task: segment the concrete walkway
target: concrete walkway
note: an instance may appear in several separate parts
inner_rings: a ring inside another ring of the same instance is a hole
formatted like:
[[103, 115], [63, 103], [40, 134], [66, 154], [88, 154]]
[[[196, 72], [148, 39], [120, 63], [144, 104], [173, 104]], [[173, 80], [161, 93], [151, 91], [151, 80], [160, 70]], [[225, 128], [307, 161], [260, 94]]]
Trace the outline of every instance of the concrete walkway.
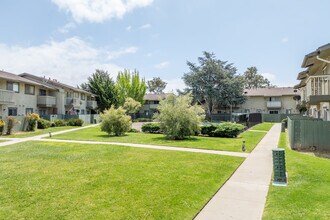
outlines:
[[115, 142], [110, 142], [90, 141], [83, 141], [69, 140], [49, 139], [34, 139], [38, 141], [51, 142], [74, 143], [87, 144], [93, 144], [108, 145], [127, 146], [139, 148], [144, 148], [161, 150], [178, 151], [188, 152], [201, 153], [211, 154], [222, 155], [230, 156], [243, 157], [248, 157], [249, 153], [233, 152], [226, 151], [210, 150], [204, 149], [186, 148], [178, 147], [160, 146], [156, 145], [138, 144], [127, 143]]
[[263, 212], [265, 204], [272, 173], [272, 149], [277, 147], [280, 135], [281, 128], [281, 124], [276, 123], [247, 158], [226, 183], [221, 188], [196, 217], [195, 220], [223, 220], [232, 219], [230, 220], [239, 219], [250, 220], [262, 219]]
[[[44, 134], [31, 137], [21, 138], [0, 138], [0, 140], [6, 140], [6, 142], [4, 142], [0, 143], [0, 147], [5, 146], [6, 146], [18, 143], [35, 140], [38, 140], [42, 138], [50, 136], [49, 135], [49, 133], [45, 134]], [[98, 124], [93, 124], [95, 125], [89, 125], [87, 126], [70, 129], [56, 132], [52, 132], [52, 135], [54, 135], [66, 133], [71, 132], [88, 128], [98, 126]]]
[[[221, 155], [241, 157], [248, 157], [249, 153], [236, 152], [222, 151], [214, 150], [200, 149], [188, 148], [174, 147], [162, 146], [142, 144], [123, 143], [115, 142], [110, 142], [88, 141], [65, 140], [51, 139], [43, 139], [41, 138], [49, 137], [49, 133], [25, 138], [0, 138], [7, 141], [5, 142], [1, 142], [0, 147], [28, 141], [33, 141], [56, 142], [73, 143], [90, 144], [97, 144], [110, 145], [127, 146], [139, 148], [157, 149], [160, 150], [179, 151], [201, 153]], [[95, 125], [91, 125], [72, 129], [55, 132], [52, 132], [52, 135], [56, 135], [71, 132], [88, 128], [98, 126], [98, 124], [93, 124]], [[143, 123], [139, 123], [140, 127]]]

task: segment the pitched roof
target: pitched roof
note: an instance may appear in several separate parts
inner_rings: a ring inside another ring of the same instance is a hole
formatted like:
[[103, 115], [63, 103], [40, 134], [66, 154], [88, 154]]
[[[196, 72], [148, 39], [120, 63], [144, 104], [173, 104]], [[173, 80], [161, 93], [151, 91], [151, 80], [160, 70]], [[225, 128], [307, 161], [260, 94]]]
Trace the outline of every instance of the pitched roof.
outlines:
[[244, 90], [244, 94], [247, 96], [260, 96], [265, 97], [284, 96], [290, 96], [299, 95], [299, 92], [292, 87], [279, 87], [275, 88], [262, 88], [250, 89], [246, 89]]
[[27, 73], [23, 73], [19, 75], [19, 76], [28, 78], [41, 84], [50, 86], [54, 88], [58, 87], [60, 88], [64, 88], [79, 92], [93, 95], [95, 95], [91, 93], [86, 91], [69, 85], [62, 83], [59, 82], [55, 80], [47, 79], [44, 77], [40, 77]]
[[169, 94], [170, 94], [172, 93], [167, 93], [155, 94], [149, 93], [151, 94], [147, 94], [144, 96], [144, 100], [157, 101], [165, 99]]
[[[10, 81], [26, 83], [27, 84], [36, 85], [45, 87], [49, 88], [49, 87], [34, 81], [27, 79], [15, 74], [3, 71], [0, 71], [0, 78], [5, 79]], [[52, 89], [51, 87], [50, 89]]]
[[315, 61], [317, 60], [316, 57], [316, 56], [320, 55], [321, 56], [329, 56], [330, 54], [330, 43], [321, 46], [314, 51], [306, 55], [305, 56], [302, 64], [301, 67], [304, 68], [314, 65]]

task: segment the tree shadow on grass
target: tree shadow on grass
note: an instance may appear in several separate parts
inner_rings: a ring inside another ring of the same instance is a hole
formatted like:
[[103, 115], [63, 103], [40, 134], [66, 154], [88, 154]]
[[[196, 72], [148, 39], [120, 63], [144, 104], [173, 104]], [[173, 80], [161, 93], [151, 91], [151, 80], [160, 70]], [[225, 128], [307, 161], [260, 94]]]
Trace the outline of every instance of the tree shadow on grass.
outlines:
[[157, 141], [170, 142], [183, 142], [188, 141], [195, 142], [199, 142], [202, 140], [195, 137], [191, 137], [180, 140], [175, 140], [166, 138], [166, 136], [161, 136], [163, 137], [154, 137], [150, 139], [154, 141], [155, 141], [159, 142]]

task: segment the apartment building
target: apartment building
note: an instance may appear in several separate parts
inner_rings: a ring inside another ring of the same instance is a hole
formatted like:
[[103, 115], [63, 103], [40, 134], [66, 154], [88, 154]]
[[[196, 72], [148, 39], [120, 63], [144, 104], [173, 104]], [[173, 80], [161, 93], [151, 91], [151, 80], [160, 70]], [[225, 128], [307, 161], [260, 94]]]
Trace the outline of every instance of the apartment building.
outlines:
[[322, 119], [326, 121], [330, 121], [329, 113], [330, 97], [330, 70], [329, 66], [330, 60], [330, 44], [326, 44], [318, 48], [314, 51], [306, 55], [305, 56], [301, 67], [306, 69], [299, 73], [296, 80], [301, 80], [299, 84], [294, 87], [300, 90], [301, 96], [301, 103], [306, 105], [307, 109], [308, 109], [307, 114], [308, 116]]
[[139, 112], [140, 117], [144, 117], [148, 118], [154, 116], [152, 115], [158, 111], [157, 108], [159, 106], [159, 102], [167, 97], [170, 93], [166, 93], [156, 94], [149, 93], [144, 96], [144, 103], [141, 108]]
[[83, 90], [78, 89], [71, 86], [60, 83], [58, 81], [35, 76], [27, 73], [19, 75], [3, 71], [0, 71], [0, 116], [3, 118], [7, 116], [22, 116], [34, 112], [41, 115], [60, 114], [89, 114], [97, 108], [96, 102], [94, 99], [94, 95]]
[[279, 87], [277, 88], [265, 88], [247, 89], [243, 92], [246, 97], [246, 102], [240, 105], [235, 108], [234, 112], [255, 113], [278, 114], [299, 114], [299, 112], [296, 108], [297, 104], [297, 98], [300, 95], [298, 90], [291, 87]]
[[[28, 73], [24, 73], [19, 75], [21, 77], [35, 82], [55, 89], [56, 93], [46, 94], [48, 93], [39, 94], [39, 98], [44, 99], [47, 104], [47, 100], [55, 100], [56, 112], [55, 114], [91, 114], [97, 108], [97, 104], [95, 100], [95, 96], [93, 94], [81, 89], [68, 85], [61, 83], [55, 79], [52, 79], [44, 77], [39, 77]], [[39, 111], [41, 115], [46, 111], [46, 108], [42, 108], [42, 112]]]
[[[29, 80], [8, 72], [0, 71], [0, 117], [26, 115], [27, 113], [38, 112], [40, 107], [45, 106], [43, 100], [39, 99], [39, 91], [43, 91], [48, 94], [52, 94], [56, 92], [54, 88]], [[51, 100], [48, 104], [48, 109], [47, 113], [53, 113], [51, 109], [55, 107], [55, 102]]]

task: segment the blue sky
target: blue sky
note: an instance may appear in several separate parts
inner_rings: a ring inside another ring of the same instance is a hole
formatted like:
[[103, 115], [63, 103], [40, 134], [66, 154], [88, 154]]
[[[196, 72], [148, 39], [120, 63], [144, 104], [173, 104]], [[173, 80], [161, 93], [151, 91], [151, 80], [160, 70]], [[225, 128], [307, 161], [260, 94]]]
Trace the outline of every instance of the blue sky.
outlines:
[[85, 81], [96, 68], [108, 70], [115, 79], [118, 70], [125, 68], [139, 70], [141, 75], [147, 79], [158, 76], [168, 82], [168, 91], [184, 87], [181, 77], [188, 71], [186, 60], [197, 62], [197, 57], [202, 55], [202, 51], [214, 52], [219, 59], [233, 63], [238, 69], [238, 73], [243, 73], [247, 67], [254, 66], [274, 84], [281, 86], [292, 86], [297, 83], [296, 77], [305, 54], [330, 41], [329, 15], [330, 1], [324, 0], [309, 1], [305, 0], [278, 1], [264, 0], [239, 0], [233, 1], [207, 0], [72, 0], [1, 0], [0, 27], [0, 69], [15, 73], [27, 72], [40, 76], [55, 78], [63, 82], [75, 85]]

